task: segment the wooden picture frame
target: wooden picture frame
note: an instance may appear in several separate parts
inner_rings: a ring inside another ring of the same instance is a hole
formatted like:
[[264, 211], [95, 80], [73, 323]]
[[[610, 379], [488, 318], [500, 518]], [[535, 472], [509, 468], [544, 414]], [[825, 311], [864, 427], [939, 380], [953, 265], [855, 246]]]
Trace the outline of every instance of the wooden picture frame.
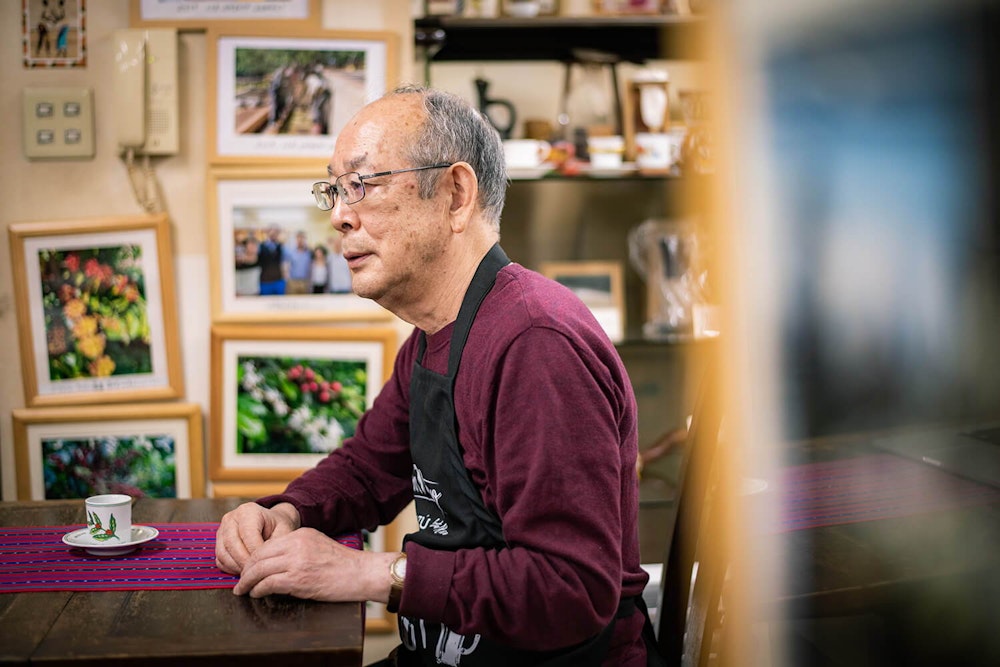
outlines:
[[25, 400], [28, 407], [121, 402], [177, 398], [184, 394], [178, 342], [177, 317], [169, 221], [165, 215], [155, 215], [46, 222], [13, 223], [9, 229]]
[[[203, 421], [200, 406], [192, 403], [146, 403], [105, 406], [17, 409], [12, 412], [17, 480], [18, 500], [39, 500], [86, 497], [102, 493], [126, 493], [133, 496], [195, 498], [204, 497]], [[88, 470], [86, 475], [79, 475], [80, 468]]]
[[277, 326], [221, 324], [212, 327], [212, 349], [211, 444], [208, 458], [211, 482], [253, 482], [290, 481], [319, 462], [353, 432], [359, 417], [368, 409], [391, 374], [397, 348], [397, 334], [393, 327], [329, 326]]
[[85, 67], [87, 62], [86, 15], [86, 0], [22, 0], [22, 42], [23, 62], [24, 68], [68, 68]]
[[207, 79], [208, 117], [206, 141], [208, 164], [306, 165], [323, 174], [341, 127], [364, 105], [380, 97], [396, 84], [398, 37], [390, 32], [358, 32], [294, 29], [274, 23], [265, 31], [235, 25], [207, 31]]
[[624, 340], [625, 332], [624, 271], [622, 263], [617, 261], [569, 261], [567, 262], [542, 262], [539, 269], [542, 274], [569, 288], [588, 306], [611, 340], [616, 343]]
[[[238, 167], [223, 167], [210, 170], [207, 196], [210, 246], [211, 290], [213, 322], [289, 322], [333, 320], [389, 320], [393, 315], [374, 301], [357, 296], [351, 290], [351, 275], [340, 249], [341, 234], [331, 228], [330, 213], [317, 208], [310, 190], [313, 183], [324, 178], [323, 174], [303, 167], [291, 167], [264, 171]], [[281, 252], [295, 253], [300, 233], [313, 256], [319, 250], [326, 272], [326, 293], [312, 293], [311, 280], [304, 293], [291, 293], [286, 280], [283, 289], [275, 289], [276, 282], [265, 280], [281, 270], [278, 266]], [[267, 254], [262, 251], [273, 229], [279, 243]]]
[[130, 26], [141, 28], [174, 27], [181, 31], [201, 31], [213, 27], [221, 27], [232, 24], [275, 24], [306, 29], [319, 26], [322, 22], [322, 0], [227, 0], [223, 2], [198, 2], [190, 0], [130, 0]]

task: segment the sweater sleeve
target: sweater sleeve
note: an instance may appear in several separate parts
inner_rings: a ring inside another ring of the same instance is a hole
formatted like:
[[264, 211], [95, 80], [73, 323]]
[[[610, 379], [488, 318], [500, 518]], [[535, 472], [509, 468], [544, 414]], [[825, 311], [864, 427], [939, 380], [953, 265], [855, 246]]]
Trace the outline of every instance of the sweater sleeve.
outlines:
[[492, 370], [474, 369], [480, 375], [466, 399], [456, 391], [458, 412], [468, 410], [471, 429], [461, 435], [467, 464], [487, 502], [502, 519], [506, 547], [497, 550], [476, 548], [443, 553], [414, 544], [407, 545], [410, 576], [404, 589], [400, 613], [442, 623], [461, 633], [479, 633], [516, 647], [545, 650], [574, 645], [596, 634], [611, 621], [619, 601], [622, 579], [622, 485], [621, 416], [628, 406], [608, 368], [577, 342], [551, 329], [536, 326], [518, 336]]

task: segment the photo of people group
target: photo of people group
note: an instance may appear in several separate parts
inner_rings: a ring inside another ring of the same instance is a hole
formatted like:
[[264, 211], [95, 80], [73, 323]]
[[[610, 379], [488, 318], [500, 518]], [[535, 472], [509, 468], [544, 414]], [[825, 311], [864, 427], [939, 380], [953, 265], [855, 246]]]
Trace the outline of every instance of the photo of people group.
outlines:
[[236, 207], [233, 211], [234, 256], [236, 280], [235, 289], [237, 297], [325, 294], [351, 294], [351, 276], [340, 246], [341, 236], [330, 229], [327, 215], [313, 207], [289, 207]]

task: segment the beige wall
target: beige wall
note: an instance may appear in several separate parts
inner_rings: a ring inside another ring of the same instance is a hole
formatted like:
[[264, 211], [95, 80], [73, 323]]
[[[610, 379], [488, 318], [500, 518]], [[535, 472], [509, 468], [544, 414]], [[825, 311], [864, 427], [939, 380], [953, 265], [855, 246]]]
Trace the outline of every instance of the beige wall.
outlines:
[[[20, 38], [15, 38], [21, 19], [21, 1], [0, 1], [0, 22], [9, 38], [0, 41], [0, 147], [3, 157], [0, 169], [0, 328], [0, 466], [3, 500], [14, 499], [15, 487], [11, 410], [24, 405], [7, 227], [14, 222], [73, 219], [142, 214], [142, 210], [133, 197], [125, 166], [116, 154], [114, 105], [110, 75], [112, 63], [112, 34], [117, 29], [129, 27], [129, 0], [93, 0], [87, 3], [87, 66], [79, 69], [23, 69]], [[163, 193], [164, 207], [171, 217], [186, 400], [199, 403], [208, 418], [210, 312], [205, 200], [206, 166], [204, 143], [206, 133], [205, 34], [186, 31], [179, 36], [181, 146], [177, 156], [157, 159], [153, 162]], [[94, 90], [96, 151], [93, 160], [29, 161], [23, 156], [21, 134], [21, 89], [39, 86], [81, 86]], [[399, 70], [401, 79], [409, 80], [413, 55], [409, 6], [407, 0], [377, 0], [360, 4], [334, 0], [324, 0], [323, 23], [327, 28], [393, 31], [400, 35]]]

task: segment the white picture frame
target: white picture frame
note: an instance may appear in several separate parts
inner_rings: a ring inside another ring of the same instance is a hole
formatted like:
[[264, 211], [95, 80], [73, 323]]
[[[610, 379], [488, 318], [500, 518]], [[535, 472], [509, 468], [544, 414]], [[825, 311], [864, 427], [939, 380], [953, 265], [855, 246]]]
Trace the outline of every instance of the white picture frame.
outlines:
[[321, 0], [236, 0], [216, 1], [194, 0], [130, 0], [130, 23], [132, 27], [170, 27], [190, 31], [203, 30], [211, 26], [224, 25], [228, 22], [279, 22], [283, 25], [293, 25], [312, 27], [321, 24]]
[[[397, 346], [397, 332], [392, 327], [220, 325], [212, 326], [212, 436], [209, 458], [210, 479], [214, 482], [249, 482], [290, 481], [319, 462], [351, 435], [360, 415], [369, 408], [391, 374]], [[295, 367], [315, 369], [315, 387], [307, 391], [300, 386], [301, 378], [292, 374]], [[323, 382], [333, 385], [336, 377], [349, 377], [322, 398]]]
[[[207, 37], [209, 119], [206, 145], [209, 164], [307, 164], [322, 168], [331, 156], [339, 129], [364, 105], [380, 97], [395, 84], [397, 36], [387, 32], [355, 32], [288, 29], [275, 24], [265, 33], [234, 28], [208, 30]], [[304, 118], [311, 114], [307, 82], [311, 70], [318, 70], [331, 94], [323, 114], [325, 128], [318, 130]]]
[[[230, 167], [212, 169], [209, 176], [208, 213], [211, 252], [210, 256], [213, 320], [217, 322], [276, 322], [342, 320], [388, 320], [393, 316], [374, 301], [357, 296], [350, 289], [351, 277], [345, 261], [338, 261], [340, 233], [331, 228], [330, 214], [317, 208], [311, 190], [312, 183], [323, 179], [323, 175], [301, 167], [262, 171]], [[261, 266], [238, 265], [238, 258], [245, 254], [245, 244], [249, 241], [256, 247], [264, 240], [272, 227], [279, 229], [283, 243], [294, 247], [298, 233], [303, 233], [310, 248], [321, 246], [326, 254], [328, 292], [299, 294], [260, 294]]]

